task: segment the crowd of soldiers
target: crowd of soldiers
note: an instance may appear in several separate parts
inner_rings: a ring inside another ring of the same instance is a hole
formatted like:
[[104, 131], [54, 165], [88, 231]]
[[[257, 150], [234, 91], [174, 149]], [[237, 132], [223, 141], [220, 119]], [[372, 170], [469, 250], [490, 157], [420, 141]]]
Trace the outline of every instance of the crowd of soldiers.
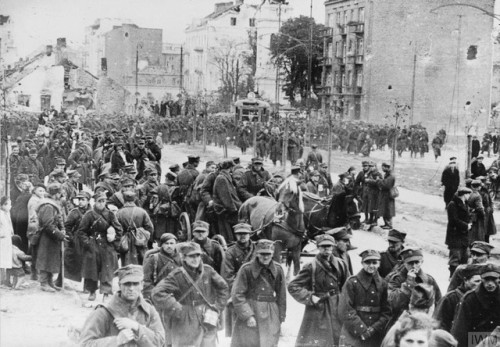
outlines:
[[[280, 264], [273, 261], [274, 243], [268, 240], [251, 241], [250, 237], [256, 232], [247, 222], [238, 220], [238, 210], [243, 202], [256, 194], [273, 196], [271, 186], [280, 184], [285, 177], [279, 174], [272, 176], [263, 167], [265, 149], [245, 167], [238, 158], [206, 163], [204, 171], [199, 172], [199, 156], [189, 156], [187, 162], [170, 166], [167, 173], [161, 171], [163, 136], [173, 143], [172, 134], [156, 122], [118, 120], [109, 128], [55, 115], [27, 137], [15, 132], [10, 162], [11, 185], [10, 198], [1, 199], [0, 223], [12, 220], [11, 232], [20, 237], [19, 250], [30, 255], [31, 268], [16, 263], [18, 271], [10, 271], [2, 283], [19, 288], [24, 273], [31, 273], [32, 279], [39, 279], [41, 290], [54, 293], [61, 289], [65, 278], [81, 282], [90, 302], [95, 301], [99, 290], [104, 303], [89, 316], [81, 332], [81, 345], [88, 346], [99, 344], [154, 346], [216, 346], [218, 332], [224, 323], [232, 346], [275, 346], [278, 342], [282, 324], [286, 318], [287, 294], [306, 307], [296, 342], [296, 346], [411, 346], [416, 339], [423, 346], [458, 346], [467, 346], [468, 332], [492, 333], [500, 323], [500, 268], [488, 262], [492, 247], [484, 240], [461, 241], [456, 254], [460, 261], [450, 272], [452, 279], [448, 293], [443, 296], [434, 278], [423, 270], [424, 255], [421, 249], [405, 245], [405, 234], [392, 226], [395, 209], [391, 189], [396, 183], [389, 164], [384, 164], [380, 174], [373, 162], [365, 161], [359, 173], [350, 167], [334, 185], [316, 145], [303, 162], [299, 139], [290, 152], [297, 156], [290, 174], [303, 189], [325, 198], [341, 190], [350, 191], [362, 200], [366, 223], [373, 227], [381, 216], [388, 233], [388, 249], [382, 252], [370, 249], [360, 252], [361, 271], [354, 275], [350, 254], [352, 233], [345, 227], [327, 230], [315, 240], [319, 252], [288, 285]], [[382, 127], [364, 125], [357, 128], [358, 136], [343, 149], [362, 153], [358, 139], [363, 131], [362, 144]], [[193, 241], [187, 240], [180, 227], [179, 216], [185, 210], [192, 221]], [[450, 203], [470, 200], [468, 189], [457, 187]], [[460, 222], [454, 222], [452, 208], [448, 207], [449, 230], [463, 230]], [[278, 123], [260, 130], [260, 134], [282, 135]], [[319, 141], [325, 133], [317, 128], [311, 137]], [[251, 126], [234, 131], [235, 140], [244, 131], [253, 131]], [[120, 291], [114, 293], [112, 282], [118, 275]], [[335, 130], [340, 134], [351, 127], [348, 123]], [[229, 126], [221, 136], [223, 143], [229, 136]], [[385, 140], [375, 145], [381, 150], [389, 141]], [[290, 131], [303, 134], [304, 129], [298, 126]], [[423, 134], [423, 127], [408, 132]], [[466, 254], [471, 254], [472, 264], [468, 265]], [[223, 235], [219, 241], [212, 239], [213, 235]], [[435, 326], [432, 317], [439, 322], [439, 330]]]

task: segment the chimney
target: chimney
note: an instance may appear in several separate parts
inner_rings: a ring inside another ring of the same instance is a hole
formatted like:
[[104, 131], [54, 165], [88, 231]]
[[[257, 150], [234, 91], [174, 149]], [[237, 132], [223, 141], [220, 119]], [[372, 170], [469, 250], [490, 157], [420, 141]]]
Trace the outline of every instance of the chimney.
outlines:
[[67, 47], [66, 42], [66, 38], [57, 38], [57, 48], [65, 48]]
[[229, 8], [233, 7], [233, 2], [223, 2], [219, 3], [216, 3], [215, 6], [214, 11], [215, 13], [219, 13], [224, 11]]
[[46, 54], [47, 56], [51, 56], [51, 55], [53, 52], [53, 46], [51, 45], [47, 45], [46, 48]]

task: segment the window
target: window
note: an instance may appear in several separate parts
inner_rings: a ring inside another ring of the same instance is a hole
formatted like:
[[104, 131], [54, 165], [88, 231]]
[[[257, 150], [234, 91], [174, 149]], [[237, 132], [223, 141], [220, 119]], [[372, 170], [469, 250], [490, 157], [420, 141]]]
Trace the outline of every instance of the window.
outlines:
[[357, 87], [362, 87], [363, 83], [363, 74], [362, 70], [359, 70], [357, 74], [357, 79], [356, 83]]
[[335, 42], [335, 56], [337, 57], [341, 57], [341, 48], [339, 42], [337, 42], [339, 41]]
[[230, 20], [231, 26], [236, 26], [237, 18], [235, 17], [231, 17]]
[[348, 53], [352, 53], [353, 51], [353, 40], [349, 39], [348, 42]]
[[342, 55], [345, 57], [347, 53], [347, 44], [345, 40], [343, 43], [343, 46]]
[[327, 26], [333, 28], [335, 23], [334, 24], [335, 18], [333, 13], [329, 13], [331, 14], [328, 14], [328, 22]]
[[347, 24], [348, 22], [348, 12], [346, 9], [344, 12], [344, 20], [343, 24]]
[[364, 22], [364, 8], [359, 8], [358, 11], [358, 21], [360, 22]]
[[347, 73], [347, 86], [351, 86], [352, 84], [352, 71], [349, 70]]
[[333, 45], [334, 44], [330, 43], [329, 42], [326, 54], [327, 57], [333, 57]]
[[337, 25], [341, 25], [342, 24], [341, 19], [341, 12], [339, 11], [337, 12], [336, 13], [336, 21]]
[[355, 20], [354, 13], [355, 15], [355, 11], [353, 8], [350, 12], [350, 21], [354, 21]]
[[250, 18], [249, 21], [249, 26], [251, 27], [255, 27], [255, 18]]
[[346, 78], [345, 73], [342, 73], [341, 82], [343, 87], [344, 86], [346, 85]]
[[359, 55], [363, 55], [364, 53], [364, 43], [363, 38], [359, 38], [357, 42], [357, 54]]
[[23, 94], [19, 94], [18, 97], [18, 105], [20, 105], [28, 107], [30, 106], [30, 95]]
[[338, 71], [335, 71], [334, 75], [334, 79], [333, 84], [334, 86], [338, 86], [339, 84], [339, 79], [338, 81], [339, 76]]

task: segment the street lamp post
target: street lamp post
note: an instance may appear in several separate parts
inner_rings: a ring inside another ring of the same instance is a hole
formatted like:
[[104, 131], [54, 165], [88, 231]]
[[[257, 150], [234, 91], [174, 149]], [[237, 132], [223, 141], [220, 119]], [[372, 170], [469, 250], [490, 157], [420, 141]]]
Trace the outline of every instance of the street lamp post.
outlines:
[[138, 103], [138, 95], [139, 97], [138, 90], [138, 81], [139, 61], [139, 56], [138, 52], [140, 47], [142, 50], [143, 45], [140, 41], [136, 46], [136, 53], [135, 68], [136, 66], [135, 73], [135, 92], [136, 100], [135, 111], [137, 111]]

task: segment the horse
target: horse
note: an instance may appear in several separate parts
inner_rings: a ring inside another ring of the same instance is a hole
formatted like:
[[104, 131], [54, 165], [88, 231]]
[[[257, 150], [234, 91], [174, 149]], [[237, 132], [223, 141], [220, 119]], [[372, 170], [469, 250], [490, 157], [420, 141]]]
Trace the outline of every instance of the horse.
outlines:
[[281, 183], [277, 190], [277, 201], [269, 197], [259, 196], [255, 196], [245, 201], [239, 209], [239, 220], [249, 223], [256, 232], [256, 237], [262, 239], [267, 239], [276, 241], [273, 259], [279, 262], [281, 257], [281, 253], [286, 249], [292, 258], [294, 266], [294, 275], [297, 275], [300, 269], [300, 256], [302, 241], [305, 235], [304, 220], [303, 215], [304, 211], [303, 194], [296, 179], [292, 175]]
[[360, 220], [360, 204], [356, 197], [344, 191], [338, 192], [327, 198], [321, 198], [313, 193], [304, 192], [303, 196], [304, 204], [304, 221], [308, 239], [312, 239], [319, 234], [322, 234], [325, 229], [330, 229], [338, 227], [347, 226], [354, 230], [359, 229], [361, 225]]

